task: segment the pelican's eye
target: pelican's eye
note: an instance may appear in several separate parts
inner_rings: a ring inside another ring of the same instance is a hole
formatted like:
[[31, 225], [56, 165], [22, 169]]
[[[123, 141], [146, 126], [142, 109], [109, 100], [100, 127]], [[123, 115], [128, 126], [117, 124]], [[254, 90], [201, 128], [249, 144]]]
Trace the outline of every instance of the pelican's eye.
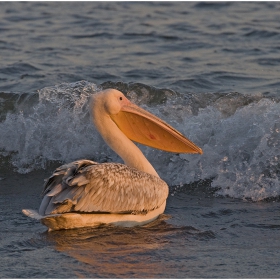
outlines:
[[118, 99], [122, 100], [124, 98], [121, 97]]

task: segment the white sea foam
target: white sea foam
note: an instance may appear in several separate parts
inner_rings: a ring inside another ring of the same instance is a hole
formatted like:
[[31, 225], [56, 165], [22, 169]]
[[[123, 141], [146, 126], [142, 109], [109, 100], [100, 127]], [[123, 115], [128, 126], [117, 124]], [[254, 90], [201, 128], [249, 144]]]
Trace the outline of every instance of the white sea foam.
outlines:
[[[172, 154], [141, 146], [142, 149], [161, 176], [165, 180], [171, 185], [181, 185], [212, 178], [212, 186], [219, 188], [218, 194], [238, 198], [248, 198], [254, 200], [259, 200], [280, 195], [280, 186], [279, 182], [280, 172], [280, 134], [279, 103], [259, 96], [249, 104], [236, 102], [230, 103], [228, 99], [215, 101], [193, 112], [192, 104], [185, 104], [171, 96], [165, 104], [146, 108], [175, 127], [203, 149], [204, 155]], [[45, 88], [39, 91], [39, 101], [31, 108], [18, 105], [19, 109], [7, 113], [6, 118], [0, 125], [1, 142], [0, 147], [2, 156], [9, 155], [17, 171], [24, 174], [36, 168], [45, 168], [47, 162], [54, 161], [68, 162], [76, 159], [85, 158], [101, 161], [121, 161], [118, 157], [106, 146], [92, 124], [88, 111], [88, 98], [98, 90], [97, 85], [83, 81], [70, 84], [62, 84], [57, 86]]]

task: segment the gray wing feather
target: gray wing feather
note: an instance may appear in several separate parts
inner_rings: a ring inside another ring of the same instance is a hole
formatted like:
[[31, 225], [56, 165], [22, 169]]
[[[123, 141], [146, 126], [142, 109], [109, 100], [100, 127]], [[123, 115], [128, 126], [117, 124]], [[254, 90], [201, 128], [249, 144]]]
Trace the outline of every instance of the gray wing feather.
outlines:
[[51, 177], [46, 181], [43, 192], [44, 196], [39, 211], [40, 215], [44, 215], [71, 212], [91, 212], [125, 213], [148, 211], [153, 210], [161, 206], [168, 196], [168, 185], [162, 180], [154, 176], [127, 166], [122, 164], [114, 163], [108, 163], [98, 164], [92, 161], [86, 160], [80, 160], [57, 168]]

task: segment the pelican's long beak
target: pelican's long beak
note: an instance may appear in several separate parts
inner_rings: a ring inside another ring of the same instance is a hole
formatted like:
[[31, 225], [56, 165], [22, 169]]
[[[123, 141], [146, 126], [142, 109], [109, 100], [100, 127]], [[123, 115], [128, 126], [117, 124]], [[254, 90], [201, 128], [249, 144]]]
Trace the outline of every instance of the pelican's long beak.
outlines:
[[124, 105], [121, 109], [119, 113], [114, 115], [109, 115], [112, 119], [117, 125], [122, 132], [130, 139], [137, 142], [151, 147], [170, 152], [181, 153], [197, 153], [201, 154], [203, 153], [202, 149], [197, 146], [183, 135], [175, 129], [159, 118], [130, 102], [128, 104]]

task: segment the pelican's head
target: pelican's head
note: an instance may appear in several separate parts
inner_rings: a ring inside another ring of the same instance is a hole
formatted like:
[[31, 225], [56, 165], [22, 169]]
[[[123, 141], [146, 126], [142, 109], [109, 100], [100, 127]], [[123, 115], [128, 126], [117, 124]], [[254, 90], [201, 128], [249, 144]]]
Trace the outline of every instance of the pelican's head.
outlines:
[[115, 115], [119, 113], [125, 105], [129, 105], [132, 104], [125, 96], [123, 93], [117, 90], [113, 89], [108, 89], [97, 94], [96, 97], [101, 97], [102, 99], [103, 105], [105, 110], [108, 115]]
[[203, 154], [202, 149], [197, 146], [178, 131], [159, 118], [129, 101], [122, 92], [114, 89], [107, 89], [105, 90], [93, 95], [91, 99], [91, 111], [94, 122], [96, 118], [105, 117], [110, 117], [112, 120], [125, 135], [130, 139], [137, 142], [151, 147], [170, 152], [181, 153], [196, 153]]

